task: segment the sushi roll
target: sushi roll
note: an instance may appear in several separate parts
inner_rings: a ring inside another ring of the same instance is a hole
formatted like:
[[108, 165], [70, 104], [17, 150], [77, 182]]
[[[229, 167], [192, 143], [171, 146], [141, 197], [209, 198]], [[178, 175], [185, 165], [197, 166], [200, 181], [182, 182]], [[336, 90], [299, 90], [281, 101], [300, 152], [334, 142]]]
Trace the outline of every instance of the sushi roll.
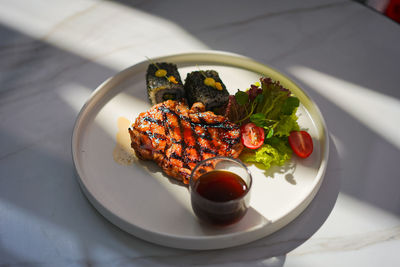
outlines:
[[190, 106], [197, 102], [202, 102], [205, 106], [207, 110], [213, 111], [217, 113], [226, 105], [229, 99], [229, 94], [225, 86], [220, 78], [218, 73], [213, 70], [207, 70], [205, 71], [195, 71], [188, 74], [185, 80], [185, 85], [184, 87], [188, 101]]
[[175, 64], [162, 62], [163, 63], [154, 63], [149, 65], [147, 71], [146, 76], [146, 80], [148, 96], [149, 100], [152, 105], [168, 100], [178, 100], [185, 97], [185, 93], [182, 81], [179, 73]]

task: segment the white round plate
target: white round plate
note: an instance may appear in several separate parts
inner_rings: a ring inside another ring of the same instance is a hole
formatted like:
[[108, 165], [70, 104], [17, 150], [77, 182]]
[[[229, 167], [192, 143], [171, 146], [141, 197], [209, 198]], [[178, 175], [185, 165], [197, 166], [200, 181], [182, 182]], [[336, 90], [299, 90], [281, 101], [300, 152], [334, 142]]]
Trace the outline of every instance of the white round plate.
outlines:
[[122, 229], [142, 239], [165, 246], [187, 249], [201, 250], [225, 248], [244, 244], [266, 236], [278, 230], [296, 218], [309, 204], [317, 192], [324, 176], [328, 159], [328, 142], [326, 125], [319, 110], [313, 101], [296, 85], [285, 76], [267, 66], [246, 57], [230, 53], [207, 51], [203, 52], [173, 55], [152, 59], [157, 62], [165, 61], [177, 64], [182, 80], [186, 79], [186, 74], [199, 68], [203, 70], [212, 69], [216, 70], [230, 92], [234, 93], [239, 89], [244, 90], [264, 75], [279, 81], [300, 99], [301, 105], [298, 111], [300, 126], [310, 133], [314, 142], [314, 151], [308, 159], [300, 159], [295, 156], [284, 167], [275, 167], [266, 172], [250, 165], [254, 180], [250, 209], [243, 219], [236, 224], [226, 227], [216, 227], [203, 224], [199, 222], [192, 211], [188, 189], [164, 175], [159, 167], [154, 163], [135, 158], [133, 164], [126, 166], [118, 164], [112, 156], [117, 140], [117, 134], [121, 134], [118, 124], [119, 119], [128, 118], [132, 123], [138, 114], [150, 108], [147, 98], [145, 75], [149, 62], [144, 61], [121, 72], [106, 81], [98, 87], [83, 107], [77, 118], [72, 139], [72, 152], [78, 179], [84, 192], [95, 208], [109, 220]]

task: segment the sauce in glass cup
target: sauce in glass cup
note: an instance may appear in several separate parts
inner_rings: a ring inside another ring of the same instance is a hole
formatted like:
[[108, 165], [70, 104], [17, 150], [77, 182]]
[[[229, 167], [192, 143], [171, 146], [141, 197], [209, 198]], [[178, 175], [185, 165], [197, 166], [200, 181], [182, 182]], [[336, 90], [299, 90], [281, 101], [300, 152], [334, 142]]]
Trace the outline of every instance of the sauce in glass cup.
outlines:
[[208, 223], [218, 225], [230, 225], [240, 220], [246, 213], [249, 206], [252, 182], [252, 178], [251, 174], [247, 168], [240, 160], [227, 157], [213, 157], [198, 163], [192, 172], [189, 184], [191, 197], [191, 202], [193, 210], [197, 217], [201, 220]]

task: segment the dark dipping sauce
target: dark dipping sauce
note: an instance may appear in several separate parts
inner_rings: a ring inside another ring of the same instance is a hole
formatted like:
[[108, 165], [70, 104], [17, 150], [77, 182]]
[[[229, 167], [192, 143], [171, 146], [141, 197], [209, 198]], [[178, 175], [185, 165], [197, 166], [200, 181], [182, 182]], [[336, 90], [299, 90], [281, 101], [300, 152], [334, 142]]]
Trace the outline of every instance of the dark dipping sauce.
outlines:
[[197, 194], [192, 194], [191, 200], [193, 209], [196, 215], [202, 220], [212, 224], [223, 225], [228, 225], [236, 222], [244, 216], [247, 210], [248, 204], [243, 196], [247, 193], [248, 188], [246, 182], [239, 176], [232, 172], [220, 170], [216, 170], [207, 173], [199, 177], [195, 182], [193, 187]]

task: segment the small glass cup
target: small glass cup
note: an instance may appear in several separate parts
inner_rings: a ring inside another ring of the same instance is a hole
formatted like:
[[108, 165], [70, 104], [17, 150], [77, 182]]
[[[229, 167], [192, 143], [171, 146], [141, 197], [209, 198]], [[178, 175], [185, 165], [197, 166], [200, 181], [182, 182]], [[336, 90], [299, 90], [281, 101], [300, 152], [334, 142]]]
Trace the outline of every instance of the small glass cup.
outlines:
[[197, 217], [201, 220], [208, 223], [221, 226], [228, 225], [238, 222], [246, 213], [248, 209], [250, 200], [250, 194], [252, 186], [252, 176], [249, 170], [240, 160], [232, 158], [218, 156], [199, 162], [193, 170], [189, 184], [192, 208]]

